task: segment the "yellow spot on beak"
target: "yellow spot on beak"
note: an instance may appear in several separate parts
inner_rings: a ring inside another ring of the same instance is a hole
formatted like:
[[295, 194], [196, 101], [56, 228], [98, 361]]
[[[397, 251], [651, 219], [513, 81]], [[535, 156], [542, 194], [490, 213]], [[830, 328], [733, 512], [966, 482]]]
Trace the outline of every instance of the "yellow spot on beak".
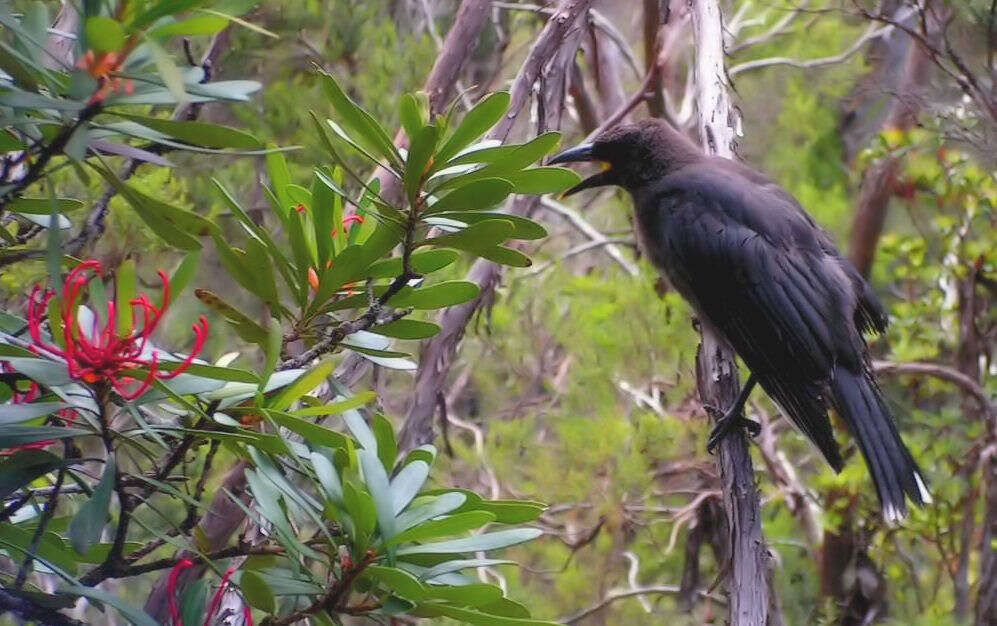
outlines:
[[609, 162], [605, 161], [600, 161], [600, 169], [602, 173], [611, 169], [611, 165]]

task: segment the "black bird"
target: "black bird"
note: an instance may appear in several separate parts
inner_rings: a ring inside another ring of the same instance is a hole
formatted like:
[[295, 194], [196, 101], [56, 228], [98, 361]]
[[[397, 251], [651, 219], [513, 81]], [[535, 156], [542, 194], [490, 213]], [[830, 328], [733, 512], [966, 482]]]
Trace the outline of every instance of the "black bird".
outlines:
[[758, 171], [730, 159], [705, 156], [690, 140], [663, 121], [651, 120], [637, 124], [616, 127], [599, 134], [593, 141], [558, 154], [549, 162], [602, 161], [609, 168], [583, 181], [566, 193], [614, 184], [627, 190], [633, 198], [637, 239], [644, 253], [693, 307], [701, 322], [712, 326], [729, 341], [751, 372], [735, 404], [720, 419], [707, 444], [711, 450], [735, 426], [759, 427], [743, 416], [743, 407], [755, 383], [760, 384], [838, 472], [844, 464], [826, 410], [833, 406], [857, 440], [876, 487], [886, 520], [894, 521], [907, 514], [905, 495], [920, 506], [932, 501], [917, 465], [901, 439], [871, 372], [864, 332], [884, 332], [888, 320], [884, 307], [852, 264], [841, 255], [829, 238], [791, 195]]

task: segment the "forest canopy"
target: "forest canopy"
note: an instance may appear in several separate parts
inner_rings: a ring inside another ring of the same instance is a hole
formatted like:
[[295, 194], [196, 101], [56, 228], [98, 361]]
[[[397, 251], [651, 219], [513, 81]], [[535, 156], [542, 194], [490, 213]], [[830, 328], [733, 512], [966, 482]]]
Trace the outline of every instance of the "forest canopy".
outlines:
[[[547, 624], [893, 624], [943, 626], [997, 624], [997, 254], [997, 4], [988, 0], [688, 0], [507, 2], [494, 0], [101, 0], [0, 1], [0, 624]], [[755, 390], [744, 409], [760, 432], [734, 432], [713, 455], [706, 450], [717, 403], [749, 376], [747, 366], [714, 341], [689, 304], [662, 278], [635, 232], [634, 202], [622, 188], [601, 187], [563, 196], [598, 167], [548, 161], [610, 129], [648, 119], [664, 120], [703, 151], [756, 167], [798, 200], [882, 300], [888, 327], [868, 340], [869, 368], [934, 498], [899, 522], [885, 515], [858, 446], [832, 411], [845, 468], [836, 474], [769, 395]]]

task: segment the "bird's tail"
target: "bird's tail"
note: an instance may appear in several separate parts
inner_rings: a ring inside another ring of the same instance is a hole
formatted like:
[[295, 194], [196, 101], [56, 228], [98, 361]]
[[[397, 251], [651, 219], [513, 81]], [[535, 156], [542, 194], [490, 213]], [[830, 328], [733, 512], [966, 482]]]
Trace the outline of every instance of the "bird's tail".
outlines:
[[834, 406], [857, 441], [877, 490], [885, 519], [889, 522], [897, 521], [907, 515], [905, 495], [918, 505], [931, 504], [931, 498], [919, 468], [901, 439], [894, 423], [874, 382], [866, 372], [853, 372], [840, 365], [835, 368], [835, 375], [831, 385]]

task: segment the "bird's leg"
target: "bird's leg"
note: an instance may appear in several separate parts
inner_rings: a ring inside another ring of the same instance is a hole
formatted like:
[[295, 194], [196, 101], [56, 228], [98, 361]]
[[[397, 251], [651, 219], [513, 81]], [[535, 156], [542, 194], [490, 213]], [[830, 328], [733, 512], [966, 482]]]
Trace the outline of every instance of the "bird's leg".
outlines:
[[707, 445], [708, 451], [712, 453], [723, 439], [737, 427], [743, 427], [747, 429], [752, 437], [757, 436], [761, 428], [759, 423], [744, 416], [743, 409], [757, 380], [752, 373], [746, 381], [732, 407], [724, 412], [715, 407], [708, 405], [704, 407], [710, 414], [716, 418], [717, 422], [710, 435]]

